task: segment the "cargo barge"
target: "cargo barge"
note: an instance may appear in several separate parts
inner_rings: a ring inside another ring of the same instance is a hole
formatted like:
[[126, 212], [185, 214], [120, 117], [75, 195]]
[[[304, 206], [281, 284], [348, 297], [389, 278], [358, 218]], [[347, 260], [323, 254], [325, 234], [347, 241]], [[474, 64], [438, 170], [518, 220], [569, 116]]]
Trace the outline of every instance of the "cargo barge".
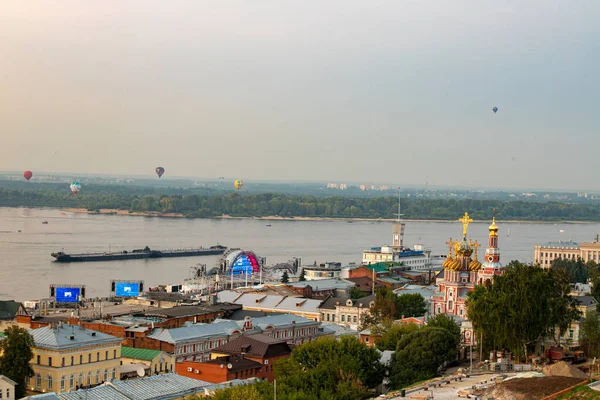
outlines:
[[211, 255], [222, 255], [228, 247], [218, 245], [207, 248], [184, 249], [174, 250], [153, 250], [146, 246], [145, 248], [119, 252], [79, 254], [68, 254], [61, 251], [50, 255], [55, 258], [55, 261], [64, 263], [73, 262], [113, 261], [118, 260], [145, 259], [179, 257], [187, 257]]

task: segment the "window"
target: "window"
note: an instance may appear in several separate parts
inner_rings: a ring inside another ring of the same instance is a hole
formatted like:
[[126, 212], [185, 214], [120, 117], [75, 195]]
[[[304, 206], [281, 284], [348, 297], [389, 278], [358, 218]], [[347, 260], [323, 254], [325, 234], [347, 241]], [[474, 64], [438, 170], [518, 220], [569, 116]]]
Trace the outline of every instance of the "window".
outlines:
[[73, 388], [74, 386], [74, 375], [72, 375], [74, 374], [70, 375], [69, 384], [69, 388]]
[[341, 322], [345, 322], [345, 315], [342, 315], [341, 318]]
[[53, 384], [52, 380], [52, 376], [50, 375], [48, 375], [47, 386], [48, 390], [52, 390], [52, 386]]
[[91, 385], [92, 382], [91, 371], [88, 371], [87, 376], [87, 385]]
[[100, 383], [100, 370], [97, 370], [96, 373], [96, 383]]
[[74, 356], [71, 356], [71, 365], [74, 365]]
[[332, 314], [332, 322], [335, 322], [335, 314]]
[[116, 378], [116, 368], [113, 368], [112, 371], [111, 375], [113, 380], [114, 379]]
[[92, 353], [88, 354], [88, 363], [91, 363], [92, 362], [91, 358], [92, 360], [92, 355], [91, 354]]
[[61, 366], [64, 367], [65, 365], [65, 358], [63, 357], [62, 359]]
[[113, 350], [113, 358], [116, 359], [117, 357], [117, 350], [115, 350], [117, 349]]
[[52, 357], [48, 357], [48, 366], [52, 366]]
[[357, 318], [356, 314], [353, 318], [353, 322], [356, 323], [357, 323]]
[[108, 379], [108, 369], [105, 369], [104, 372], [104, 381], [107, 381]]
[[97, 361], [100, 361], [100, 354], [101, 353], [97, 352], [97, 358], [96, 356]]
[[369, 343], [369, 339], [368, 335], [365, 339], [365, 342], [368, 343]]
[[109, 352], [107, 350], [105, 353], [105, 360], [108, 360], [109, 356]]
[[574, 338], [574, 331], [575, 330], [571, 329], [569, 331], [569, 337], [572, 341]]
[[38, 389], [41, 388], [41, 375], [37, 374], [39, 375], [36, 375], [36, 383], [35, 387]]
[[330, 320], [330, 314], [327, 314], [326, 320], [329, 322]]
[[61, 391], [64, 391], [65, 387], [65, 377], [64, 374], [61, 378], [60, 385]]
[[41, 356], [39, 355], [37, 355], [37, 364], [39, 365], [41, 362]]
[[83, 355], [80, 355], [79, 360], [79, 364], [83, 364]]

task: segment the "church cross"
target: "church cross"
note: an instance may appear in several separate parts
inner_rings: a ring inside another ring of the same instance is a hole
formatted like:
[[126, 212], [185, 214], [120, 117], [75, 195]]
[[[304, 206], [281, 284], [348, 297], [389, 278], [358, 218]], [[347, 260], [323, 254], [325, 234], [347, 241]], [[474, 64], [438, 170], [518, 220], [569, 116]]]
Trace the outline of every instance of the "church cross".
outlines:
[[457, 221], [462, 222], [463, 226], [463, 237], [466, 237], [468, 228], [468, 226], [473, 220], [469, 217], [468, 212], [465, 212], [464, 216]]

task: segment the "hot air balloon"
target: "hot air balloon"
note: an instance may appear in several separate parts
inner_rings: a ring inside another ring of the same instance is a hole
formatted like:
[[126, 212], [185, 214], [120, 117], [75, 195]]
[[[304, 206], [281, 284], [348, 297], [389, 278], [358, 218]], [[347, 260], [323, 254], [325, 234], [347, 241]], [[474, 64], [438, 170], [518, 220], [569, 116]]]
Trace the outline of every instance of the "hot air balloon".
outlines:
[[243, 185], [243, 181], [241, 180], [237, 180], [234, 182], [234, 186], [236, 190], [240, 191], [242, 189]]
[[492, 110], [493, 110], [494, 113], [497, 113], [498, 109], [498, 107], [494, 106]]
[[162, 167], [157, 167], [155, 170], [157, 175], [158, 175], [159, 178], [161, 178], [165, 171], [166, 170]]
[[33, 174], [31, 171], [27, 170], [23, 173], [24, 178], [28, 181], [30, 180]]
[[70, 188], [74, 195], [77, 195], [81, 189], [81, 185], [79, 182], [75, 181], [74, 181], [70, 183]]

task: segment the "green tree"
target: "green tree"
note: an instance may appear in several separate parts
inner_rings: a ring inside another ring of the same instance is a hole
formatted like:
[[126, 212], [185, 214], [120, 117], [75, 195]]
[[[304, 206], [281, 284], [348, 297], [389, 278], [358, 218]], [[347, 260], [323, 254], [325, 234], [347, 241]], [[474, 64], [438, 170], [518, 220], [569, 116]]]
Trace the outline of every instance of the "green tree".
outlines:
[[305, 274], [305, 273], [304, 269], [302, 269], [299, 277], [299, 281], [304, 282], [302, 281], [306, 281]]
[[461, 330], [459, 325], [450, 317], [445, 314], [439, 314], [434, 317], [429, 319], [427, 322], [427, 327], [437, 327], [445, 329], [452, 334], [455, 339], [456, 339], [457, 343], [460, 342], [461, 334]]
[[30, 364], [33, 357], [33, 350], [34, 342], [32, 336], [24, 329], [17, 326], [11, 326], [4, 331], [6, 338], [0, 342], [0, 348], [2, 354], [0, 357], [0, 374], [6, 376], [18, 384], [15, 388], [15, 397], [20, 398], [26, 396], [27, 380], [35, 374]]
[[560, 269], [547, 270], [513, 261], [507, 267], [503, 274], [495, 277], [489, 287], [477, 286], [467, 300], [467, 312], [476, 332], [483, 337], [484, 345], [489, 349], [507, 348], [515, 354], [527, 355], [527, 346], [545, 337], [555, 337], [556, 327], [562, 336], [569, 325], [578, 315], [578, 311], [573, 307], [568, 276]]
[[289, 276], [287, 271], [284, 271], [283, 276], [282, 274], [281, 282], [284, 283], [288, 283], [289, 281]]
[[395, 300], [396, 310], [396, 318], [403, 317], [416, 317], [423, 316], [427, 311], [427, 306], [425, 300], [422, 295], [418, 294], [405, 294], [396, 296]]
[[[261, 381], [254, 384], [246, 385], [240, 385], [225, 389], [217, 390], [211, 398], [213, 400], [261, 400], [267, 398], [273, 398], [273, 389], [272, 385], [265, 381]], [[201, 399], [200, 397], [196, 397], [189, 400]]]
[[361, 291], [359, 287], [355, 286], [350, 289], [350, 298], [353, 299], [358, 299], [364, 297], [365, 297], [365, 293]]
[[379, 361], [380, 355], [374, 348], [368, 347], [355, 338], [346, 336], [338, 340], [327, 337], [303, 344], [295, 348], [289, 358], [278, 361], [275, 365], [275, 373], [277, 380], [278, 397], [287, 398], [293, 394], [303, 393], [304, 398], [318, 399], [322, 398], [358, 400], [369, 397], [368, 388], [372, 388], [381, 383], [386, 369]]
[[399, 342], [402, 337], [419, 329], [419, 327], [415, 324], [386, 323], [384, 327], [374, 328], [376, 334], [381, 335], [375, 339], [376, 348], [382, 351], [387, 350], [395, 351]]
[[600, 320], [597, 312], [590, 312], [582, 319], [580, 324], [581, 330], [581, 341], [583, 348], [587, 348], [587, 357], [600, 356]]
[[392, 364], [390, 374], [390, 386], [393, 388], [400, 388], [422, 380], [428, 379], [436, 376], [440, 367], [446, 363], [456, 360], [457, 355], [456, 351], [458, 343], [455, 337], [445, 329], [441, 328], [429, 327], [422, 328], [402, 337], [398, 343], [396, 351], [392, 360]]
[[398, 296], [389, 288], [384, 287], [377, 289], [374, 307], [370, 307], [370, 313], [363, 315], [361, 323], [362, 328], [372, 328], [381, 324], [387, 323], [391, 320], [395, 320], [403, 317], [415, 317], [422, 316], [427, 312], [427, 307], [424, 298], [419, 294], [406, 294]]
[[582, 259], [572, 260], [560, 258], [555, 258], [551, 264], [551, 268], [557, 270], [562, 270], [569, 275], [568, 276], [571, 283], [587, 283], [588, 279], [590, 275], [590, 267], [584, 263]]

